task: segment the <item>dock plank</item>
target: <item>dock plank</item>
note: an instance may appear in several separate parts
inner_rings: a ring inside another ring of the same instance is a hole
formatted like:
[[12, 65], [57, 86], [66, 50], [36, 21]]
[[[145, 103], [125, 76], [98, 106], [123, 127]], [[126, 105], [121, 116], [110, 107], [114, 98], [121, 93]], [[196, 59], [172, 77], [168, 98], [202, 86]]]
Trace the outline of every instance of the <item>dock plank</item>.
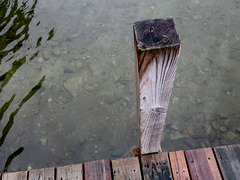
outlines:
[[2, 175], [2, 180], [27, 180], [27, 173], [29, 172], [25, 171], [20, 171], [22, 172], [18, 172], [4, 173]]
[[87, 162], [84, 163], [84, 176], [85, 180], [110, 180], [112, 179], [111, 174], [111, 172], [110, 159], [102, 159], [104, 160], [100, 160]]
[[229, 145], [231, 146], [227, 146], [215, 147], [214, 149], [216, 156], [218, 162], [224, 179], [227, 179], [236, 180], [240, 178], [240, 145]]
[[29, 173], [29, 180], [54, 180], [55, 172], [55, 168], [53, 167], [51, 168], [46, 168], [38, 169], [30, 170]]
[[218, 168], [216, 160], [213, 153], [212, 148], [205, 148], [201, 149], [189, 150], [185, 152], [191, 176], [193, 180], [207, 180], [205, 179], [212, 180], [218, 180], [222, 179]]
[[140, 180], [142, 179], [141, 176], [140, 166], [138, 157], [129, 157], [131, 158], [122, 159], [112, 160], [113, 176], [114, 180], [120, 180], [127, 179], [136, 180]]
[[177, 151], [173, 152], [169, 152], [169, 157], [172, 170], [172, 172], [174, 180], [182, 180], [182, 179], [186, 180], [190, 180], [190, 177], [186, 161], [184, 153], [184, 151]]
[[58, 167], [56, 169], [56, 180], [65, 180], [69, 179], [72, 180], [83, 180], [83, 171], [82, 164], [75, 164], [77, 165], [73, 165]]
[[157, 153], [159, 154], [154, 154], [144, 155], [141, 157], [142, 165], [143, 176], [145, 180], [160, 180], [158, 179], [171, 180], [172, 178], [171, 173], [171, 169], [169, 164], [168, 155], [167, 153]]

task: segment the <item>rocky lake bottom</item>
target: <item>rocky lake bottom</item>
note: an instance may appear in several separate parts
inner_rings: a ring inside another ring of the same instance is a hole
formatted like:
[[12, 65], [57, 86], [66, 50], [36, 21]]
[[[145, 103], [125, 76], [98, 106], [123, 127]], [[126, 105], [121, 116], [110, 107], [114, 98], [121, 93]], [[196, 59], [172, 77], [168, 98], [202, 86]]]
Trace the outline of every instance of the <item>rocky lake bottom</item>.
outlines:
[[[159, 2], [151, 1], [147, 2], [132, 0], [94, 1], [76, 0], [66, 1], [43, 0], [35, 3], [34, 16], [28, 26], [30, 35], [17, 52], [12, 51], [7, 55], [3, 57], [0, 66], [0, 76], [6, 73], [16, 62], [23, 57], [27, 59], [16, 71], [5, 86], [1, 85], [0, 99], [1, 107], [15, 94], [13, 102], [3, 114], [0, 123], [0, 128], [2, 132], [10, 120], [11, 115], [18, 107], [22, 108], [14, 116], [14, 122], [10, 129], [4, 142], [0, 147], [0, 159], [6, 159], [16, 150], [20, 147], [24, 147], [24, 151], [13, 160], [8, 170], [13, 171], [72, 164], [93, 160], [107, 158], [117, 158], [133, 156], [132, 148], [138, 146], [138, 131], [136, 101], [135, 68], [132, 25], [136, 21], [145, 19], [174, 17], [177, 31], [182, 41], [180, 57], [167, 117], [165, 125], [162, 146], [163, 151], [172, 151], [224, 145], [238, 143], [240, 139], [240, 101], [239, 40], [240, 34], [238, 21], [240, 14], [238, 1], [231, 0], [233, 3], [227, 3], [223, 0], [217, 1], [189, 1], [177, 2], [173, 0]], [[36, 93], [23, 105], [19, 105], [42, 77], [46, 78]], [[15, 42], [14, 41], [2, 50], [11, 49]], [[0, 166], [4, 167], [5, 161], [1, 161]], [[32, 6], [31, 2], [26, 3], [30, 5], [26, 10]], [[7, 29], [1, 31], [3, 36]]]

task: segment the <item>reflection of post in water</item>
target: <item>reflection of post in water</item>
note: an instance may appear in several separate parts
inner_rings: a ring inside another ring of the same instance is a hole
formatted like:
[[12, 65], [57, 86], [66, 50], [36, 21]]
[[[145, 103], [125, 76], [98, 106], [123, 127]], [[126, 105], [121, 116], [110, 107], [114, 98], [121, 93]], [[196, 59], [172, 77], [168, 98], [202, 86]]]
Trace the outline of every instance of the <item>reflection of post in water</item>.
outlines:
[[[19, 0], [0, 0], [0, 41], [1, 39], [0, 48], [0, 66], [11, 62], [11, 67], [9, 70], [5, 70], [3, 74], [0, 67], [0, 94], [6, 98], [2, 93], [2, 91], [7, 85], [13, 76], [27, 61], [31, 61], [35, 59], [38, 55], [39, 50], [38, 49], [41, 45], [43, 38], [41, 37], [37, 38], [35, 46], [31, 45], [25, 46], [29, 40], [30, 36], [29, 32], [30, 24], [34, 15], [34, 11], [38, 0], [28, 1], [23, 1], [20, 5]], [[18, 112], [24, 104], [26, 102], [40, 89], [45, 79], [44, 75], [39, 82], [35, 85], [21, 101], [18, 106], [10, 115], [7, 124], [4, 126], [3, 124], [2, 134], [0, 138], [0, 147], [2, 146], [8, 134], [14, 123], [14, 119]], [[18, 156], [22, 152], [24, 148], [20, 147], [15, 151], [5, 160], [4, 171], [7, 171], [13, 159]], [[13, 105], [14, 100], [16, 93], [11, 98], [0, 107], [0, 124], [3, 118], [5, 113], [11, 105]], [[55, 32], [54, 27], [48, 33], [48, 37], [45, 39], [48, 41], [54, 36]], [[26, 52], [33, 48], [35, 48], [35, 52], [31, 53], [26, 56]], [[21, 55], [18, 51], [24, 52], [24, 55]], [[41, 23], [39, 22], [35, 25], [37, 26]], [[0, 163], [4, 163], [2, 160]]]

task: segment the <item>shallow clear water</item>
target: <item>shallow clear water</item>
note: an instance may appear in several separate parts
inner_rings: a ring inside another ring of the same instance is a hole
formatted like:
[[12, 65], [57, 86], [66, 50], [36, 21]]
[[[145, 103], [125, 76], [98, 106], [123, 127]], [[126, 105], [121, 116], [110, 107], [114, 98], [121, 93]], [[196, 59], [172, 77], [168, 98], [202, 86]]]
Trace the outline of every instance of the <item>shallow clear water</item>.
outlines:
[[[138, 130], [136, 114], [135, 73], [132, 26], [135, 21], [154, 18], [165, 18], [173, 16], [177, 31], [182, 41], [182, 48], [175, 81], [168, 112], [162, 145], [163, 151], [183, 150], [196, 148], [239, 143], [240, 125], [240, 73], [239, 69], [240, 31], [240, 18], [239, 1], [235, 0], [195, 1], [186, 0], [182, 1], [171, 0], [167, 1], [107, 0], [67, 0], [20, 1], [0, 0], [0, 61], [0, 130], [2, 134], [0, 141], [0, 170], [15, 171], [60, 165], [64, 165], [105, 158], [117, 158], [131, 156], [132, 147], [138, 146]], [[11, 166], [7, 160], [10, 155]]]

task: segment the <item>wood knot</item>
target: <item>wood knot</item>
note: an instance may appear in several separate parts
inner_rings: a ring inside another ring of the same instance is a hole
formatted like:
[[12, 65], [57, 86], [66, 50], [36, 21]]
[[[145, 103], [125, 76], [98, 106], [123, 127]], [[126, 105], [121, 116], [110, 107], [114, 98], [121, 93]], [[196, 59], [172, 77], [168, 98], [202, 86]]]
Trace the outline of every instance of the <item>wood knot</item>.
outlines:
[[151, 109], [152, 113], [159, 114], [168, 112], [167, 111], [167, 110], [163, 108], [159, 107], [155, 108], [153, 108]]

